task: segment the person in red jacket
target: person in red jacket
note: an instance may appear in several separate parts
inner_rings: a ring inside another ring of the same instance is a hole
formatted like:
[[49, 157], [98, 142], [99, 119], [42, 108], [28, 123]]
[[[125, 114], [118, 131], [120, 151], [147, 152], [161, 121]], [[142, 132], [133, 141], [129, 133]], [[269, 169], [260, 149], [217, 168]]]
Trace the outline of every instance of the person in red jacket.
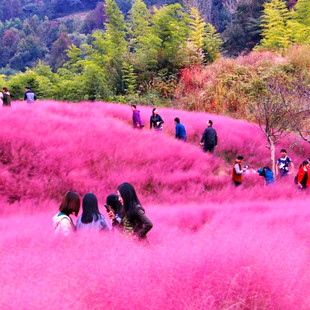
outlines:
[[310, 179], [309, 172], [310, 170], [309, 165], [309, 161], [303, 161], [303, 162], [299, 169], [297, 176], [297, 184], [300, 189], [304, 189], [310, 186]]
[[248, 169], [248, 165], [243, 168], [242, 169], [242, 165], [244, 158], [242, 155], [238, 155], [233, 165], [232, 174], [232, 180], [235, 185], [236, 186], [240, 186], [242, 183], [242, 176], [244, 172]]

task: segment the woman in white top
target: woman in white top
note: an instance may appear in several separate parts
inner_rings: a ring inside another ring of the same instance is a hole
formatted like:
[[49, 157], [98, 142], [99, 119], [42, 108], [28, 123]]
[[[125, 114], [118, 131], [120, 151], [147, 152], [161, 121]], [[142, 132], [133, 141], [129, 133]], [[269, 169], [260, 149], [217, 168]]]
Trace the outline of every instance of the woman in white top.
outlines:
[[53, 223], [54, 225], [55, 233], [61, 233], [66, 236], [75, 231], [75, 226], [70, 216], [73, 212], [77, 217], [80, 207], [80, 198], [78, 194], [72, 191], [68, 191], [70, 192], [67, 192], [59, 208], [60, 212], [53, 217]]

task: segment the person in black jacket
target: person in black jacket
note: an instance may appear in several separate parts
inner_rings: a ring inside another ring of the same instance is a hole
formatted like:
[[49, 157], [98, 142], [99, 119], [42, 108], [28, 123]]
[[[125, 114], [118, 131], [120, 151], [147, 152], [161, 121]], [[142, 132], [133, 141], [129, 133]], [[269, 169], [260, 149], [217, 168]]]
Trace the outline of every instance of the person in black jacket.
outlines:
[[156, 131], [161, 131], [162, 129], [162, 125], [164, 122], [160, 115], [157, 112], [157, 108], [153, 108], [152, 112], [152, 116], [150, 118], [150, 128], [151, 130], [153, 126]]
[[217, 144], [217, 134], [216, 130], [212, 127], [213, 123], [212, 120], [208, 120], [207, 123], [207, 128], [205, 129], [201, 139], [200, 144], [203, 148], [204, 152], [208, 152], [213, 153], [214, 151], [214, 149]]
[[125, 233], [129, 235], [134, 235], [141, 239], [145, 239], [148, 232], [152, 229], [153, 225], [149, 218], [145, 214], [145, 210], [141, 205], [134, 188], [130, 183], [125, 182], [119, 185], [117, 193], [118, 193], [119, 200], [123, 207], [122, 223]]

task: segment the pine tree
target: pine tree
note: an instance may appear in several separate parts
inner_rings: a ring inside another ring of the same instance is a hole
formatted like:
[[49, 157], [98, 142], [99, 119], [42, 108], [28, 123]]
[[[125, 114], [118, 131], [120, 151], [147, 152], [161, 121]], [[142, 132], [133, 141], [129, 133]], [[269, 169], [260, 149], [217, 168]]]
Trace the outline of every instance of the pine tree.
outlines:
[[72, 74], [80, 73], [82, 69], [82, 64], [81, 57], [82, 53], [81, 49], [76, 46], [77, 45], [72, 44], [66, 51], [67, 53], [67, 57], [69, 60], [64, 64], [64, 68], [67, 68]]
[[204, 60], [205, 63], [209, 63], [220, 57], [220, 50], [222, 46], [223, 42], [216, 30], [214, 26], [212, 24], [208, 23], [205, 29], [206, 35], [205, 35], [203, 48]]
[[152, 72], [157, 68], [158, 58], [158, 51], [160, 47], [161, 40], [153, 33], [151, 25], [151, 15], [145, 4], [142, 0], [135, 0], [133, 4], [132, 8], [129, 12], [129, 18], [128, 23], [130, 39], [130, 45], [132, 53], [131, 58], [137, 71], [141, 74], [141, 80], [148, 80], [152, 76]]
[[195, 49], [196, 59], [200, 58], [200, 62], [208, 63], [213, 61], [220, 56], [219, 51], [222, 45], [222, 41], [219, 34], [217, 33], [215, 28], [210, 24], [205, 23], [199, 13], [197, 9], [191, 8], [190, 15], [190, 21], [189, 25], [190, 29], [189, 36], [189, 42], [193, 45]]
[[298, 0], [297, 4], [295, 6], [295, 11], [293, 14], [294, 20], [306, 26], [310, 27], [310, 0]]
[[128, 94], [133, 95], [137, 87], [137, 77], [135, 73], [134, 72], [134, 67], [130, 64], [126, 62], [124, 62], [122, 71], [123, 75], [124, 89], [126, 89], [128, 93]]
[[118, 7], [114, 0], [106, 0], [105, 5], [105, 10], [107, 18], [105, 37], [106, 53], [109, 58], [109, 61], [113, 63], [118, 64], [122, 63], [122, 57], [127, 54], [128, 50], [127, 43], [125, 39], [126, 35], [126, 27], [124, 17]]
[[286, 6], [285, 2], [281, 0], [272, 0], [274, 1], [264, 3], [264, 8], [261, 27], [263, 28], [262, 34], [263, 38], [261, 42], [261, 46], [267, 48], [277, 48], [282, 49], [287, 47], [291, 43], [290, 36], [290, 30], [287, 26], [288, 21], [291, 19], [291, 14]]
[[204, 45], [205, 34], [205, 30], [206, 24], [201, 16], [198, 10], [194, 8], [190, 8], [190, 20], [189, 27], [190, 25], [189, 38], [190, 42], [198, 49], [196, 50], [202, 50]]
[[183, 7], [179, 4], [171, 4], [173, 5], [164, 6], [159, 9], [154, 8], [154, 14], [152, 19], [153, 27], [152, 27], [154, 35], [158, 37], [160, 41], [160, 47], [158, 52], [160, 56], [158, 60], [158, 69], [163, 69], [169, 73], [176, 73], [185, 63], [187, 52], [186, 46], [189, 28], [187, 24], [188, 20], [188, 14], [184, 12]]
[[128, 58], [129, 51], [127, 42], [125, 38], [127, 28], [122, 14], [114, 0], [106, 0], [105, 5], [105, 12], [107, 19], [105, 26], [106, 31], [98, 30], [94, 32], [92, 36], [94, 40], [93, 39], [92, 45], [84, 45], [83, 47], [87, 56], [85, 61], [92, 61], [97, 66], [101, 67], [106, 73], [110, 80], [109, 83], [116, 92], [119, 93], [124, 91], [122, 79], [122, 68], [124, 60]]

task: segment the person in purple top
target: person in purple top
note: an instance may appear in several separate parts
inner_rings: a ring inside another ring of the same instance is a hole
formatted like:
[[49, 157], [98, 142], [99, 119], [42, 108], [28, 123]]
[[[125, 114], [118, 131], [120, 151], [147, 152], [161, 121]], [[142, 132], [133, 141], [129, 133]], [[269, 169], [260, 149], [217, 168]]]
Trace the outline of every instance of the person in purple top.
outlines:
[[136, 105], [132, 104], [134, 105], [131, 105], [131, 108], [133, 112], [133, 126], [134, 128], [138, 128], [142, 129], [144, 126], [144, 125], [141, 119], [140, 115], [140, 111], [138, 109], [137, 111]]

